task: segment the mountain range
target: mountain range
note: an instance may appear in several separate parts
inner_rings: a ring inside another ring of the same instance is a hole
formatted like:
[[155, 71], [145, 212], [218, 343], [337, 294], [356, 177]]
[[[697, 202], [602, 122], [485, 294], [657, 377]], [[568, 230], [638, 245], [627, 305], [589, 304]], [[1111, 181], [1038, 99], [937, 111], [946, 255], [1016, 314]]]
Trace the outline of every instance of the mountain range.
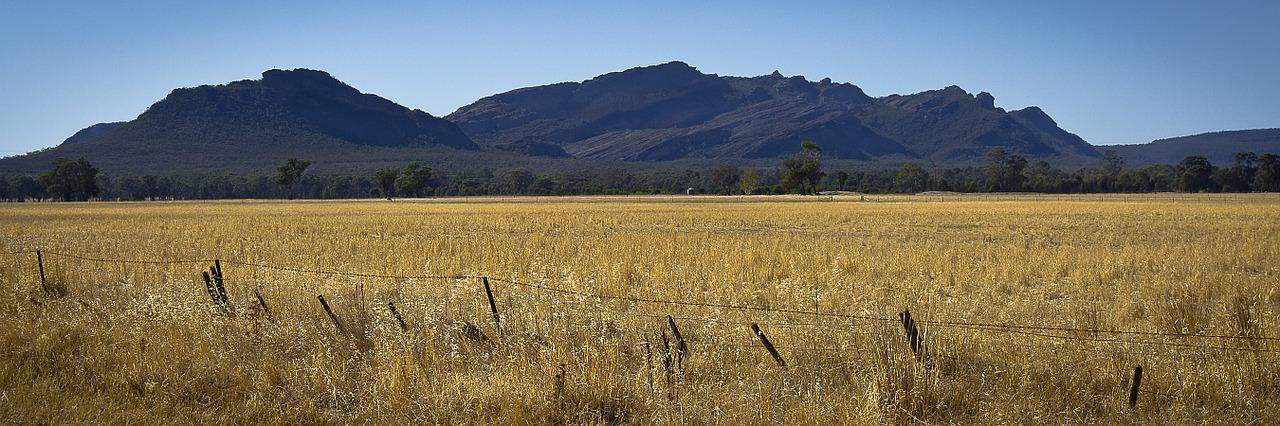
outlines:
[[[441, 118], [354, 89], [321, 70], [266, 70], [260, 79], [176, 89], [132, 121], [96, 124], [78, 132], [56, 147], [0, 160], [0, 173], [36, 173], [46, 170], [55, 157], [85, 157], [107, 173], [261, 172], [291, 156], [313, 160], [319, 167], [354, 171], [419, 160], [443, 169], [473, 169], [477, 167], [559, 167], [608, 164], [627, 168], [666, 164], [776, 164], [778, 159], [799, 151], [802, 139], [821, 145], [824, 157], [837, 164], [887, 167], [910, 161], [937, 167], [982, 163], [993, 147], [1065, 168], [1099, 164], [1103, 158], [1102, 149], [1059, 127], [1047, 113], [1033, 106], [1011, 111], [995, 106], [995, 97], [985, 92], [972, 94], [957, 86], [907, 95], [869, 96], [856, 85], [775, 73], [751, 78], [706, 74], [683, 62], [671, 62], [601, 75], [590, 80], [523, 88], [486, 97]], [[1114, 147], [1132, 163], [1176, 162], [1183, 151], [1213, 151], [1244, 137], [1260, 152], [1276, 146], [1277, 130], [1260, 130], [1253, 133], [1224, 133]]]
[[787, 77], [777, 72], [759, 77], [726, 77], [703, 73], [681, 61], [602, 75], [580, 83], [563, 83], [519, 89], [482, 99], [447, 116], [478, 143], [497, 148], [553, 145], [564, 151], [544, 148], [557, 154], [583, 158], [628, 161], [666, 161], [696, 158], [729, 159], [775, 158], [798, 152], [801, 140], [811, 140], [821, 145], [827, 157], [849, 160], [893, 159], [951, 163], [981, 160], [993, 146], [1038, 159], [1077, 161], [1100, 157], [1100, 153], [1082, 139], [1059, 128], [1049, 116], [1035, 106], [1010, 112], [994, 106], [994, 97], [984, 92], [975, 96], [956, 86], [910, 95], [873, 98], [857, 86], [824, 79], [813, 83], [802, 76]]
[[1104, 147], [1114, 150], [1132, 166], [1152, 164], [1176, 164], [1187, 156], [1196, 155], [1204, 156], [1214, 165], [1227, 165], [1235, 162], [1234, 154], [1238, 152], [1271, 153], [1280, 154], [1280, 128], [1214, 132], [1156, 140], [1145, 144], [1117, 145]]

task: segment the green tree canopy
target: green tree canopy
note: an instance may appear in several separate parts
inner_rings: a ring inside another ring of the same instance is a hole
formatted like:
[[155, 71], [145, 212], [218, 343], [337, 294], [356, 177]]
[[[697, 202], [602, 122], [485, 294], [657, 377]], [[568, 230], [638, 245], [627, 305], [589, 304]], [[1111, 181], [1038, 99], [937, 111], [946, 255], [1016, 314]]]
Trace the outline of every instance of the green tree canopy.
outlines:
[[1011, 155], [1001, 148], [995, 148], [988, 153], [989, 163], [987, 167], [987, 190], [995, 192], [1005, 192], [1022, 190], [1026, 177], [1024, 173], [1028, 165], [1026, 159], [1019, 155]]
[[424, 166], [417, 162], [411, 162], [403, 168], [398, 179], [395, 184], [396, 192], [402, 196], [422, 196], [426, 195], [426, 190], [430, 188], [434, 182], [434, 175], [431, 168]]
[[913, 163], [905, 163], [898, 171], [895, 177], [895, 189], [901, 192], [914, 193], [922, 191], [928, 187], [929, 179], [929, 174], [924, 168], [917, 164]]
[[781, 163], [785, 171], [782, 182], [783, 187], [790, 191], [802, 194], [811, 194], [816, 192], [818, 183], [823, 177], [821, 157], [822, 151], [818, 145], [810, 141], [801, 141], [802, 151], [784, 160]]
[[1258, 157], [1258, 163], [1252, 187], [1254, 191], [1276, 192], [1280, 192], [1280, 156], [1268, 153]]
[[738, 190], [738, 184], [741, 177], [741, 171], [737, 166], [731, 165], [723, 165], [715, 168], [710, 172], [709, 177], [711, 185], [716, 192], [722, 194], [731, 194]]
[[1179, 174], [1178, 181], [1179, 188], [1183, 191], [1188, 192], [1197, 192], [1212, 191], [1216, 190], [1215, 182], [1211, 179], [1215, 168], [1204, 156], [1187, 156], [1178, 165]]
[[45, 188], [46, 193], [55, 198], [70, 201], [82, 201], [97, 196], [99, 189], [97, 182], [98, 170], [89, 163], [85, 158], [82, 157], [74, 161], [63, 158], [58, 158], [53, 161], [54, 169], [39, 176], [39, 181]]
[[312, 164], [309, 160], [300, 160], [292, 157], [287, 159], [284, 163], [277, 167], [276, 171], [275, 182], [280, 185], [286, 187], [290, 200], [293, 196], [293, 188], [307, 168]]
[[380, 169], [375, 172], [375, 179], [382, 196], [390, 201], [395, 194], [395, 186], [400, 174], [400, 170], [393, 167], [389, 167], [387, 168]]

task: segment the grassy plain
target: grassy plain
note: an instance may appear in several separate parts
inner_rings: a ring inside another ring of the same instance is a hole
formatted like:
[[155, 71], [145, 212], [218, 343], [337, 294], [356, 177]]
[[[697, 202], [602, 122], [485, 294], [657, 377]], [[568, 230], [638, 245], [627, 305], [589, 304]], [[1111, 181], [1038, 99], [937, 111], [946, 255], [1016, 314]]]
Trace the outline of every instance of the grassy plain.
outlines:
[[[1264, 194], [1232, 196], [972, 196], [697, 198], [486, 198], [449, 200], [35, 204], [0, 204], [0, 252], [43, 249], [47, 284], [66, 295], [41, 294], [34, 253], [0, 255], [0, 421], [157, 423], [346, 422], [684, 423], [1151, 422], [1276, 423], [1280, 416], [1280, 343], [1280, 335], [1280, 196]], [[245, 263], [391, 275], [482, 275], [591, 294], [854, 315], [858, 318], [593, 298], [492, 281], [503, 330], [495, 330], [479, 279], [358, 277], [272, 269]], [[83, 260], [54, 253], [118, 259], [221, 259], [236, 317], [217, 314], [199, 275], [209, 264], [142, 264]], [[691, 350], [682, 367], [664, 368], [662, 338], [667, 314], [675, 317]], [[928, 358], [913, 356], [896, 317], [906, 307], [922, 322]], [[747, 326], [758, 322], [789, 366], [778, 367]], [[1127, 404], [1131, 371], [1139, 364], [1146, 368], [1136, 409]], [[325, 294], [351, 335], [339, 334], [316, 300]], [[1011, 324], [1143, 332], [1139, 334], [991, 327]], [[403, 333], [385, 307], [394, 301], [410, 328]], [[271, 312], [257, 310], [253, 290], [259, 288]], [[477, 341], [467, 323], [497, 342]], [[1165, 336], [1186, 333], [1246, 338]], [[989, 324], [967, 327], [938, 321]]]

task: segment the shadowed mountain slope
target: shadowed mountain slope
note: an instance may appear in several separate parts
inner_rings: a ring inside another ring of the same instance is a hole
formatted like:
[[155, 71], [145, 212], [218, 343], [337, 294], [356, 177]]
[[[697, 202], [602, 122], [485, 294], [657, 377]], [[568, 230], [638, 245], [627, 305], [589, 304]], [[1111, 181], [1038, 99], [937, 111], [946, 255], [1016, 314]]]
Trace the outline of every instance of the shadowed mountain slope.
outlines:
[[1176, 164], [1187, 156], [1198, 155], [1208, 158], [1213, 164], [1221, 166], [1234, 164], [1234, 154], [1238, 152], [1253, 152], [1259, 155], [1266, 153], [1280, 154], [1280, 129], [1254, 129], [1250, 130], [1224, 131], [1162, 139], [1143, 144], [1106, 146], [1099, 149], [1113, 149], [1132, 166], [1151, 164]]
[[479, 148], [453, 123], [418, 110], [411, 110], [378, 96], [362, 93], [319, 70], [267, 70], [259, 80], [245, 80], [225, 84], [176, 89], [131, 122], [98, 124], [81, 131], [59, 146], [31, 154], [0, 160], [0, 171], [27, 172], [46, 170], [54, 157], [86, 157], [105, 171], [126, 173], [243, 170], [263, 169], [293, 155], [323, 161], [347, 161], [374, 151], [401, 149], [422, 150], [475, 150]]
[[786, 77], [777, 72], [759, 77], [727, 77], [702, 73], [684, 62], [672, 62], [602, 75], [580, 83], [563, 83], [518, 89], [479, 100], [447, 116], [480, 144], [498, 146], [524, 140], [556, 144], [575, 157], [630, 161], [662, 161], [697, 158], [727, 159], [773, 158], [798, 152], [800, 140], [814, 140], [833, 158], [852, 160], [923, 160], [944, 164], [982, 161], [988, 150], [997, 147], [1032, 158], [1080, 163], [1096, 159], [1101, 155], [1082, 139], [1060, 128], [1038, 107], [1009, 112], [994, 106], [994, 98], [985, 92], [974, 96], [955, 86], [916, 94], [871, 98], [856, 86], [824, 79], [815, 83], [800, 76]]

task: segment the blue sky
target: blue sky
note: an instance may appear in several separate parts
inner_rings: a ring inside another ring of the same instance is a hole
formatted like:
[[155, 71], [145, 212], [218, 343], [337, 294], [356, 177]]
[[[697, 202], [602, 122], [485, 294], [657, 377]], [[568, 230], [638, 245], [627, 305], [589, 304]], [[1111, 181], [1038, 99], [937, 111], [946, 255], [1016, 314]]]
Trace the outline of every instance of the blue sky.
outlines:
[[1038, 104], [1067, 129], [1096, 144], [1144, 142], [1156, 138], [1227, 129], [1280, 127], [1280, 2], [1083, 1], [827, 2], [608, 2], [502, 3], [479, 2], [220, 2], [190, 6], [183, 2], [69, 3], [0, 0], [0, 156], [55, 145], [78, 129], [97, 122], [130, 120], [174, 88], [258, 77], [265, 68], [319, 68], [360, 89], [441, 116], [484, 96], [524, 86], [585, 79], [604, 72], [682, 59], [705, 72], [726, 75], [760, 75], [772, 72], [855, 83], [873, 96], [929, 90], [955, 84], [973, 93], [991, 91], [998, 105], [1011, 109]]

